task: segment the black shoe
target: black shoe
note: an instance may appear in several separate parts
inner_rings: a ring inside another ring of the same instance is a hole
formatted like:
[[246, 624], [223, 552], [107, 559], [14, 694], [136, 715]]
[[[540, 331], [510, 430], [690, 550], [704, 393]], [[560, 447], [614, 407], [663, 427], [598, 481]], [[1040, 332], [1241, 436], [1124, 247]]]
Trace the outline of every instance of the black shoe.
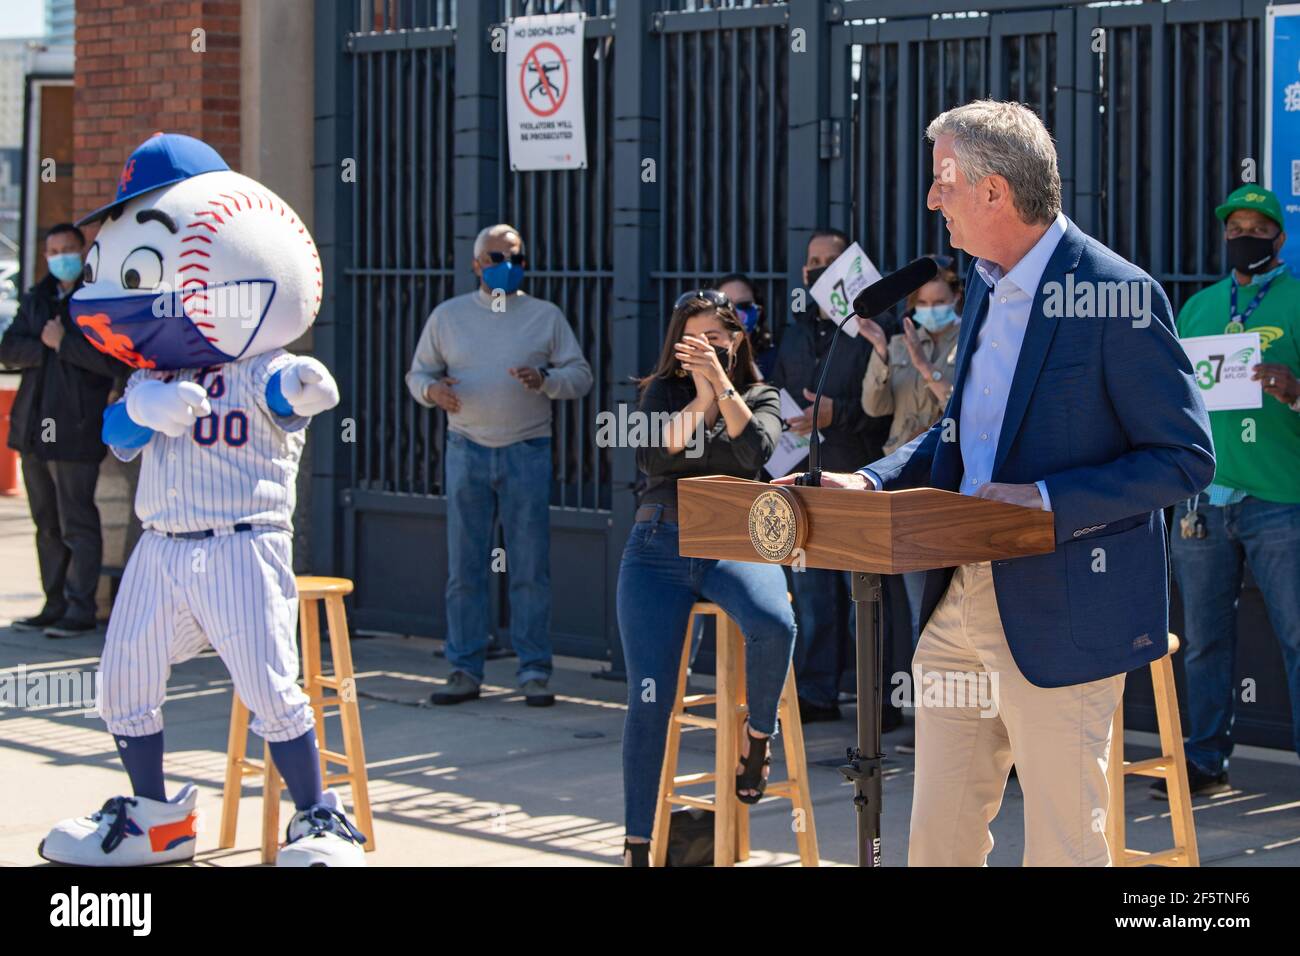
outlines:
[[772, 737], [758, 737], [752, 734], [746, 721], [744, 733], [749, 749], [740, 759], [742, 771], [736, 775], [736, 795], [741, 802], [748, 805], [756, 804], [761, 800], [766, 789], [767, 779], [764, 770], [770, 768], [771, 758], [769, 748]]
[[[1187, 767], [1189, 788], [1191, 797], [1210, 796], [1226, 792], [1230, 789], [1228, 774], [1226, 770], [1216, 774], [1208, 774], [1189, 763]], [[1149, 793], [1153, 799], [1168, 800], [1167, 780], [1161, 778], [1151, 785]]]
[[812, 702], [803, 698], [797, 698], [801, 724], [807, 725], [811, 723], [837, 721], [841, 719], [841, 712], [837, 704], [823, 705]]
[[54, 624], [46, 628], [44, 632], [46, 636], [56, 638], [81, 636], [93, 632], [97, 629], [97, 624], [93, 620], [64, 617]]
[[64, 612], [43, 611], [37, 615], [12, 621], [10, 627], [20, 631], [31, 631], [42, 630], [61, 621], [64, 617]]
[[630, 867], [650, 867], [650, 842], [631, 842], [625, 839], [624, 844], [624, 865]]
[[429, 699], [432, 704], [441, 706], [457, 704], [480, 697], [480, 685], [465, 673], [456, 670], [450, 676], [442, 689], [432, 692]]
[[531, 679], [522, 685], [526, 705], [530, 707], [551, 707], [555, 702], [554, 694], [549, 692], [547, 682], [540, 679]]

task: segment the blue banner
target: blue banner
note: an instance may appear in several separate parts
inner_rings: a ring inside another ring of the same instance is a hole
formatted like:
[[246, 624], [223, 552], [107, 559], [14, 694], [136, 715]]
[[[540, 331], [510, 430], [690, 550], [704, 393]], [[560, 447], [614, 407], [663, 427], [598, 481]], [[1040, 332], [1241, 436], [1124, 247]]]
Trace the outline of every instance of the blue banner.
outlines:
[[1270, 73], [1268, 84], [1270, 110], [1266, 121], [1268, 132], [1268, 187], [1277, 194], [1282, 204], [1287, 240], [1281, 255], [1294, 273], [1300, 276], [1300, 3], [1269, 9]]

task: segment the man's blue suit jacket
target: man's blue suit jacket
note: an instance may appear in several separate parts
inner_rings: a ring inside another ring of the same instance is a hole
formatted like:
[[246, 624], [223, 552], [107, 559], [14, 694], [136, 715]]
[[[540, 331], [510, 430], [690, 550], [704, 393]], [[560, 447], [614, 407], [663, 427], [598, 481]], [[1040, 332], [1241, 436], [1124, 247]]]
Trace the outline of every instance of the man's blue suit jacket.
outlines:
[[[1154, 279], [1069, 223], [1040, 281], [1011, 385], [995, 459], [992, 481], [1027, 484], [1045, 479], [1055, 524], [1057, 547], [1053, 553], [992, 562], [997, 602], [1009, 647], [1020, 670], [1032, 684], [1047, 687], [1072, 685], [1127, 672], [1167, 653], [1168, 593], [1164, 508], [1205, 488], [1214, 475], [1214, 458], [1208, 418], [1187, 358], [1178, 341], [1168, 300]], [[963, 474], [958, 427], [964, 385], [991, 291], [971, 266], [967, 279], [954, 389], [943, 419], [912, 441], [869, 467], [887, 491], [925, 486], [958, 491]], [[1073, 273], [1073, 283], [1150, 282], [1150, 323], [1128, 317], [1086, 318], [1044, 314], [1045, 289], [1067, 289], [1066, 274]], [[923, 626], [941, 600], [954, 572], [949, 568], [927, 572], [921, 614]]]

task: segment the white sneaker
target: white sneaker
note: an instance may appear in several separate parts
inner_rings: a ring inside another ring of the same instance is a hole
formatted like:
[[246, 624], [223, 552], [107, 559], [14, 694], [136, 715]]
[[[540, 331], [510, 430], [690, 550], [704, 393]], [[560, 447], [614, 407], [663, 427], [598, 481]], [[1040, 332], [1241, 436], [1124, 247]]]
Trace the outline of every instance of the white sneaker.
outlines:
[[196, 808], [198, 789], [192, 784], [186, 784], [170, 801], [162, 802], [146, 798], [117, 796], [106, 801], [102, 808], [89, 816], [64, 820], [55, 826], [39, 846], [38, 852], [44, 859], [57, 863], [86, 866], [140, 866], [191, 860], [196, 850]]
[[362, 845], [366, 839], [347, 819], [342, 810], [342, 803], [336, 792], [326, 789], [321, 803], [295, 814], [286, 831], [286, 844], [279, 850], [276, 865], [282, 867], [362, 867], [366, 865]]

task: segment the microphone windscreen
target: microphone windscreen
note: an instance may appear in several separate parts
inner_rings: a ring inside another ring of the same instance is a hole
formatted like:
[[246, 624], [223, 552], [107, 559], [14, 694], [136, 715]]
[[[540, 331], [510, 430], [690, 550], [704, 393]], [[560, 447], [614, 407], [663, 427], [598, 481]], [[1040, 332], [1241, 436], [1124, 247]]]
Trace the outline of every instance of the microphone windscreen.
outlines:
[[868, 318], [872, 318], [890, 309], [893, 305], [936, 277], [938, 270], [937, 262], [928, 257], [921, 257], [863, 289], [854, 300], [853, 307], [856, 314]]

